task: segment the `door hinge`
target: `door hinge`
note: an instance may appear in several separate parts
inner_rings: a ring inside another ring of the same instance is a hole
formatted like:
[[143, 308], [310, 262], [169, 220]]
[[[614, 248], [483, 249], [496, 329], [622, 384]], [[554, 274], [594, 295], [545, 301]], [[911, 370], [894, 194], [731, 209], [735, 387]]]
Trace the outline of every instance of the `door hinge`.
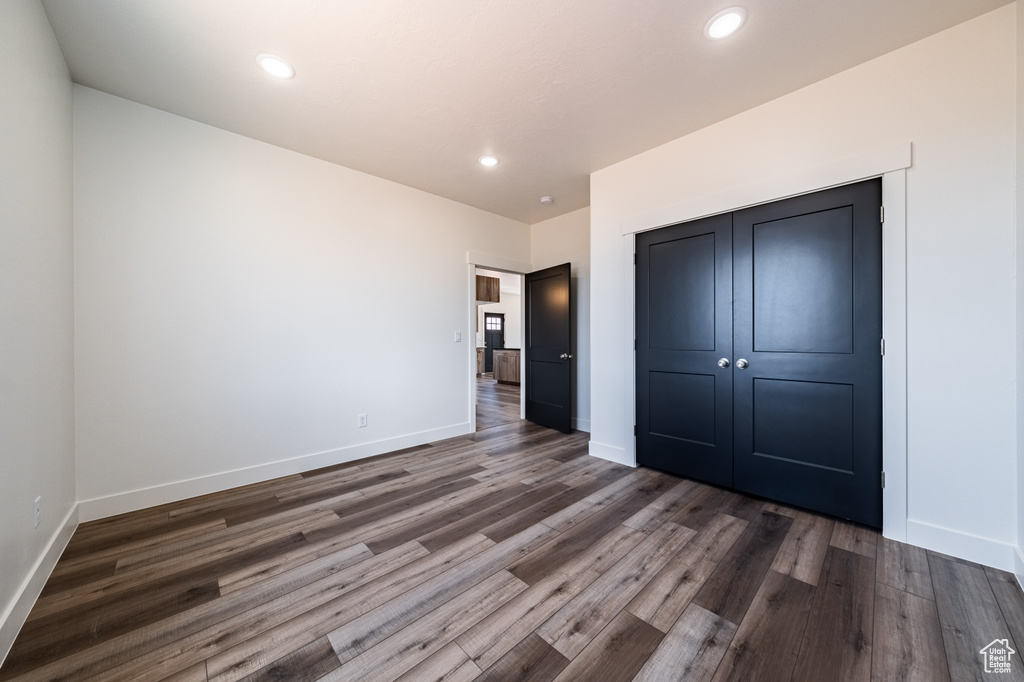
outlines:
[[880, 355], [883, 356], [885, 355], [885, 343], [884, 338], [880, 340]]
[[883, 470], [881, 473], [881, 488], [885, 489], [885, 473]]
[[637, 350], [637, 341], [635, 338], [634, 343], [634, 350]]
[[880, 206], [880, 222], [883, 223], [885, 222], [884, 217], [884, 206]]
[[637, 427], [638, 426], [634, 425], [634, 436], [635, 438], [638, 434]]
[[637, 260], [637, 254], [635, 251], [634, 256], [634, 265], [636, 265], [638, 261]]

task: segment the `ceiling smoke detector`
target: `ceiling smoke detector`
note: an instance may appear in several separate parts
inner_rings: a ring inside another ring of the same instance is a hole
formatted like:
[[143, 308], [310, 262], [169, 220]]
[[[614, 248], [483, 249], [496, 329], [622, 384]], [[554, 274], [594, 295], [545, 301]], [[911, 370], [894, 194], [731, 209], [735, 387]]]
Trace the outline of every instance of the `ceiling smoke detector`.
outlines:
[[553, 198], [550, 196], [544, 196], [540, 198], [540, 203], [543, 205], [551, 205], [553, 202]]

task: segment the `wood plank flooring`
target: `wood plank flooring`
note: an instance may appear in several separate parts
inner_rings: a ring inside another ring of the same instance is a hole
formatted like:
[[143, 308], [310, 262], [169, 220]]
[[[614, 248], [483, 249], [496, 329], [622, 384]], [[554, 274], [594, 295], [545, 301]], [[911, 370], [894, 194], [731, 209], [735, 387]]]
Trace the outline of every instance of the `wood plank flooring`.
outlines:
[[[538, 680], [642, 680], [952, 681], [988, 679], [979, 650], [995, 639], [1006, 639], [1014, 652], [1024, 645], [1024, 596], [1010, 574], [880, 538], [875, 531], [649, 470], [626, 468], [587, 456], [587, 433], [559, 434], [518, 420], [518, 389], [480, 379], [481, 429], [475, 434], [80, 525], [0, 671], [0, 680], [71, 680], [215, 682], [274, 680]], [[1024, 664], [1014, 655], [1005, 680], [1024, 680]]]
[[477, 378], [477, 431], [504, 424], [514, 423], [520, 420], [520, 385], [500, 384], [493, 379], [493, 373], [486, 373]]

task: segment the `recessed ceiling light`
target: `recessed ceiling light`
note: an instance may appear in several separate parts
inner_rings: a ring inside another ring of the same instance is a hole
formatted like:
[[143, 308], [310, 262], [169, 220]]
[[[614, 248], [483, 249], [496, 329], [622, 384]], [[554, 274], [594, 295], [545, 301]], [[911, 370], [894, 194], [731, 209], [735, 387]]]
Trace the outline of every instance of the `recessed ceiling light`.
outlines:
[[713, 39], [718, 39], [726, 37], [732, 34], [741, 27], [745, 20], [746, 16], [746, 12], [743, 8], [737, 7], [733, 7], [721, 11], [712, 17], [706, 25], [704, 31], [706, 36]]
[[292, 66], [285, 60], [277, 56], [269, 54], [262, 54], [257, 57], [257, 61], [262, 68], [270, 74], [278, 78], [287, 79], [294, 77], [295, 72]]
[[483, 155], [478, 160], [480, 164], [487, 167], [491, 167], [496, 166], [499, 162], [498, 158], [494, 156], [490, 155]]

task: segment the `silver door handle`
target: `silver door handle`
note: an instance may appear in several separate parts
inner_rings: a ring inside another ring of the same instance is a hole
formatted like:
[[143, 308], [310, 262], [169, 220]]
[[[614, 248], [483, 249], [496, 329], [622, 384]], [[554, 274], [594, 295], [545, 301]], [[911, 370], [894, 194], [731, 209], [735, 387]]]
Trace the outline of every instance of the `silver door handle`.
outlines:
[[573, 356], [571, 354], [563, 353], [560, 355], [560, 359], [564, 360], [571, 359]]
[[737, 359], [736, 366], [738, 369], [743, 369], [748, 368], [749, 364], [747, 360], [742, 358], [738, 360]]
[[726, 358], [720, 358], [722, 359], [718, 360], [717, 365], [721, 368], [727, 368], [731, 365], [730, 364], [729, 360]]

